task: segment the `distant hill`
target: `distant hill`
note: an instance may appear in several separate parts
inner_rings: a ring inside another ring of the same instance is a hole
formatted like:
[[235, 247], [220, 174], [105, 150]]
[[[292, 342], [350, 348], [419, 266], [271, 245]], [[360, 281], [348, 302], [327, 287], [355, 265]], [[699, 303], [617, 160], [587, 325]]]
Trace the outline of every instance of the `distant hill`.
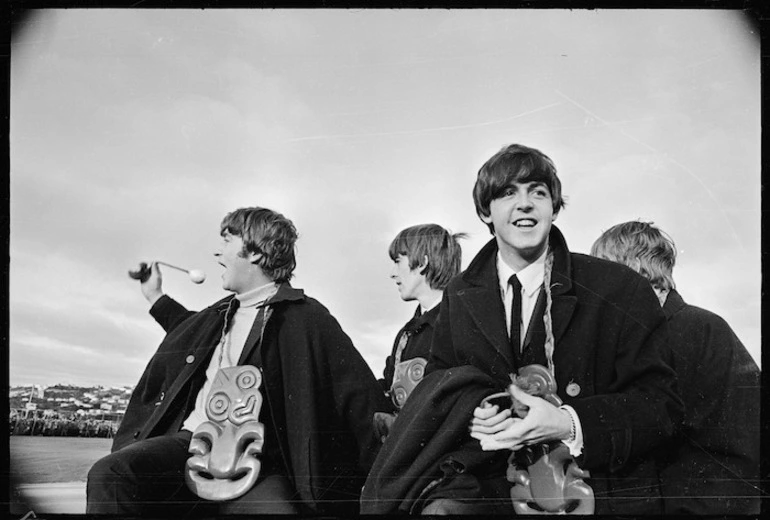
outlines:
[[91, 416], [120, 415], [124, 413], [134, 388], [129, 386], [119, 387], [83, 387], [65, 384], [58, 384], [50, 386], [36, 385], [11, 387], [9, 393], [9, 399], [11, 414], [35, 410], [49, 415], [55, 413], [61, 416]]

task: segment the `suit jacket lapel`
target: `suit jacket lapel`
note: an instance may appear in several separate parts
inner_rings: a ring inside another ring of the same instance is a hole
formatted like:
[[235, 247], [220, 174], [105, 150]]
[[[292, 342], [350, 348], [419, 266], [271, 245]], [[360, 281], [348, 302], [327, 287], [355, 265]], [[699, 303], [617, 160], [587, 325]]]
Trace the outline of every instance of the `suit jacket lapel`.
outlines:
[[551, 312], [555, 347], [557, 349], [570, 321], [575, 309], [577, 301], [577, 297], [573, 295], [554, 295]]
[[574, 293], [571, 277], [571, 263], [570, 254], [565, 239], [558, 229], [553, 225], [550, 236], [550, 244], [554, 257], [551, 280], [552, 307], [551, 311], [555, 348], [557, 349], [575, 310], [577, 299]]
[[514, 367], [514, 359], [506, 326], [505, 310], [500, 293], [496, 265], [496, 257], [497, 247], [495, 239], [491, 239], [481, 250], [463, 275], [463, 279], [468, 283], [469, 287], [458, 292], [458, 296], [465, 305], [472, 319], [485, 338], [506, 361], [509, 367]]
[[488, 342], [504, 357], [510, 366], [514, 366], [514, 360], [506, 326], [504, 306], [498, 289], [493, 290], [483, 287], [465, 289], [460, 294], [461, 299], [468, 310], [471, 317]]
[[[271, 312], [271, 307], [264, 305], [259, 309], [238, 361], [238, 366], [247, 364], [257, 346], [261, 341], [268, 318]], [[261, 359], [259, 362], [261, 365]]]

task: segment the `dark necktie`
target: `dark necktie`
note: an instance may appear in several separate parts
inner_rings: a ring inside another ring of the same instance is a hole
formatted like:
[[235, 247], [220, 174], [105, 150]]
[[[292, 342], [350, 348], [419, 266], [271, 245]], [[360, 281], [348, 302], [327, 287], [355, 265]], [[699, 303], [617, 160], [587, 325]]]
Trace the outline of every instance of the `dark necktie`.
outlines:
[[520, 334], [522, 307], [521, 291], [522, 286], [516, 275], [512, 275], [509, 280], [509, 284], [511, 285], [513, 295], [511, 311], [510, 330], [510, 341], [515, 353], [519, 353], [521, 350], [521, 341]]

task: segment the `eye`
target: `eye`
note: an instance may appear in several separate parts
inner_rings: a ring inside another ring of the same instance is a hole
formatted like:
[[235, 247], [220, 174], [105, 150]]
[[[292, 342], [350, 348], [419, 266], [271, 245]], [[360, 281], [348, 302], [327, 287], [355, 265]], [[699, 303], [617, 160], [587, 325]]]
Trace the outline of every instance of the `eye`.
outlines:
[[516, 192], [515, 188], [509, 186], [502, 191], [501, 196], [502, 197], [508, 197], [513, 196]]
[[544, 188], [540, 187], [533, 190], [533, 195], [537, 196], [538, 197], [544, 198], [549, 196], [549, 192]]

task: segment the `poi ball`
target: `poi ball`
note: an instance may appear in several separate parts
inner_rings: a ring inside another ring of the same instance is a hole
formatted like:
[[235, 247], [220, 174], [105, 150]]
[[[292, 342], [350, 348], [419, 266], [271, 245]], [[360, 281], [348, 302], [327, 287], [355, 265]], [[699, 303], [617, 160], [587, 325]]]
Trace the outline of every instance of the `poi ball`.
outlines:
[[199, 284], [204, 282], [206, 278], [206, 276], [204, 272], [200, 270], [193, 269], [189, 271], [189, 275], [190, 279], [193, 283]]

